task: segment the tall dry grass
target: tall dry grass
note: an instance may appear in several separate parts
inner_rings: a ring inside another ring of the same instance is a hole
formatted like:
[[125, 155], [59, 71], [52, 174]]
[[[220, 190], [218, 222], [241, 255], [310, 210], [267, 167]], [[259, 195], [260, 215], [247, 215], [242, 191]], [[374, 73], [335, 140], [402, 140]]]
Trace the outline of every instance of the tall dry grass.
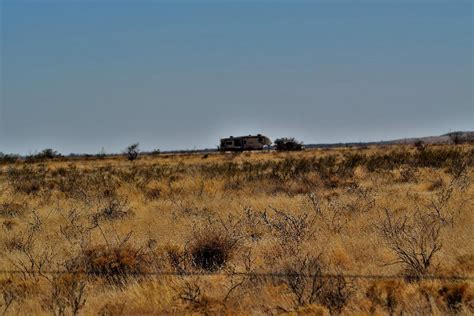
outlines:
[[[473, 231], [474, 187], [472, 183], [474, 160], [474, 146], [460, 146], [347, 148], [286, 153], [278, 152], [253, 152], [237, 154], [192, 154], [142, 156], [132, 162], [122, 157], [75, 159], [60, 157], [40, 160], [9, 160], [0, 162], [0, 270], [0, 313], [5, 314], [184, 314], [273, 314], [278, 313], [335, 314], [474, 314], [472, 275], [474, 270]], [[363, 276], [395, 276], [388, 278], [357, 278]], [[434, 276], [455, 278], [430, 279]]]

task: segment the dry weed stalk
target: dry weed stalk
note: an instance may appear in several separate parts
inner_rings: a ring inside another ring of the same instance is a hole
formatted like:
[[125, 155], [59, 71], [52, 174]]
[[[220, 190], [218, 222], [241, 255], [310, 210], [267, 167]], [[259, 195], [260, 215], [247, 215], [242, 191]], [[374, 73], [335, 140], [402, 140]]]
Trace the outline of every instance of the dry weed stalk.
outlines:
[[471, 178], [469, 175], [469, 164], [467, 159], [457, 159], [449, 169], [451, 176], [449, 184], [445, 185], [441, 182], [440, 189], [435, 195], [435, 197], [430, 200], [427, 206], [436, 216], [443, 225], [449, 225], [454, 226], [455, 217], [457, 216], [466, 203], [472, 202], [474, 198], [472, 197], [463, 197], [455, 207], [450, 207], [450, 203], [458, 192], [462, 195], [468, 190], [471, 182]]
[[71, 315], [78, 315], [80, 310], [83, 308], [86, 302], [86, 281], [82, 279], [82, 276], [78, 274], [63, 274], [59, 275], [55, 275], [50, 281], [51, 290], [48, 296], [44, 297], [42, 306], [45, 310], [50, 312], [54, 315], [62, 316], [67, 315], [69, 310]]
[[291, 293], [294, 295], [297, 306], [302, 306], [315, 303], [320, 304], [328, 308], [332, 314], [340, 314], [346, 304], [353, 293], [353, 288], [341, 273], [328, 273], [331, 269], [321, 261], [321, 255], [315, 256], [306, 254], [298, 257], [286, 263], [279, 280], [286, 284]]
[[389, 248], [394, 252], [398, 259], [389, 264], [402, 264], [404, 268], [404, 273], [408, 278], [417, 279], [429, 273], [433, 263], [434, 255], [441, 250], [442, 244], [440, 236], [441, 228], [440, 223], [429, 214], [423, 214], [418, 211], [413, 215], [410, 221], [407, 215], [402, 218], [396, 218], [390, 210], [385, 209], [385, 218], [378, 227], [379, 231]]
[[35, 246], [37, 243], [38, 236], [43, 226], [43, 219], [38, 215], [36, 211], [32, 211], [32, 214], [30, 220], [27, 225], [27, 229], [23, 234], [23, 236], [18, 239], [19, 244], [17, 248], [21, 255], [21, 256], [10, 260], [15, 268], [20, 272], [24, 280], [32, 280], [37, 284], [41, 278], [50, 279], [50, 276], [44, 271], [51, 268], [54, 264], [53, 259], [57, 255], [55, 247], [51, 245], [43, 245], [39, 251]]
[[270, 205], [269, 209], [273, 211], [273, 215], [270, 215], [265, 211], [262, 215], [264, 221], [270, 229], [278, 238], [282, 246], [284, 246], [289, 249], [293, 249], [294, 252], [298, 252], [303, 242], [313, 237], [315, 233], [314, 226], [316, 220], [315, 216], [303, 211], [295, 215], [276, 209]]

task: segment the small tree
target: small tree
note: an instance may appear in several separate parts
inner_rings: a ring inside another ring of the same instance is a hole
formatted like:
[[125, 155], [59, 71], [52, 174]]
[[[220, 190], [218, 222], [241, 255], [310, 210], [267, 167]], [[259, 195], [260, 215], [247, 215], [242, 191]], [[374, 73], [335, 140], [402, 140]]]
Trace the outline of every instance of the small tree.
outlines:
[[59, 156], [59, 153], [51, 148], [47, 148], [43, 150], [38, 154], [38, 158], [39, 157], [46, 159], [52, 159]]
[[18, 155], [10, 154], [5, 154], [1, 152], [0, 153], [0, 164], [4, 164], [13, 163], [19, 160], [19, 156]]
[[303, 142], [298, 141], [294, 138], [280, 138], [275, 140], [275, 142], [276, 150], [281, 151], [297, 151], [305, 149], [302, 143]]
[[139, 147], [139, 143], [134, 143], [126, 148], [124, 152], [126, 155], [128, 160], [133, 161], [137, 159], [140, 151]]
[[26, 161], [26, 162], [33, 163], [38, 162], [55, 159], [56, 158], [61, 157], [61, 154], [57, 153], [59, 152], [50, 148], [46, 148], [40, 152], [33, 155], [31, 155], [27, 156]]

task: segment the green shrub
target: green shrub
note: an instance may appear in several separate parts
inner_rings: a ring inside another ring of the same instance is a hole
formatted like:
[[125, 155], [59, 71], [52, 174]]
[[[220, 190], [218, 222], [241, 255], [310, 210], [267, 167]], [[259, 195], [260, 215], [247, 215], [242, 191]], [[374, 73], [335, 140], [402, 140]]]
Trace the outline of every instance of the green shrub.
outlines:
[[302, 142], [298, 141], [294, 138], [280, 138], [275, 140], [275, 146], [277, 151], [299, 151], [304, 149]]

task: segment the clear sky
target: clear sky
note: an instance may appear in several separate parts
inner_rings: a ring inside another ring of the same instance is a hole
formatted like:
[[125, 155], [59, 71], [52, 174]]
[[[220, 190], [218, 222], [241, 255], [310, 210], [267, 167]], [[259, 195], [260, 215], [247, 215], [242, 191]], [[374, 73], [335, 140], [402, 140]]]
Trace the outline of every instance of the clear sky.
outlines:
[[284, 136], [293, 136], [307, 143], [387, 140], [397, 138], [436, 135], [456, 130], [474, 130], [473, 79], [473, 2], [452, 0], [280, 1], [115, 1], [111, 0], [41, 1], [1, 0], [1, 60], [0, 151], [27, 154], [50, 146], [64, 153], [98, 153], [103, 146], [107, 152], [118, 152], [133, 142], [140, 142], [142, 149], [189, 149], [216, 147], [221, 136], [262, 133], [273, 139]]

